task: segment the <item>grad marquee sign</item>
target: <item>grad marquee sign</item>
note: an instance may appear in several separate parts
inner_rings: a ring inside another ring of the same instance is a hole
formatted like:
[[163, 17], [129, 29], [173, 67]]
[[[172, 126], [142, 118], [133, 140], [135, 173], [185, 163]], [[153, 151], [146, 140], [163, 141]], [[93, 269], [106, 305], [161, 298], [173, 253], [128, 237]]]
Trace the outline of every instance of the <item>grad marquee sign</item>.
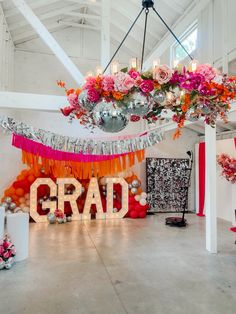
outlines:
[[[47, 215], [40, 215], [37, 211], [37, 190], [40, 185], [47, 185], [50, 189], [50, 197], [58, 197], [58, 201], [45, 201], [41, 204], [43, 209], [49, 209], [53, 213], [58, 208], [64, 212], [64, 208], [65, 202], [70, 202], [71, 208], [73, 213], [72, 220], [90, 220], [91, 218], [90, 210], [92, 204], [95, 204], [97, 210], [96, 219], [119, 219], [124, 217], [128, 211], [128, 183], [122, 178], [116, 177], [118, 178], [106, 178], [107, 196], [107, 208], [106, 212], [103, 212], [101, 197], [97, 178], [91, 178], [88, 189], [83, 213], [79, 213], [78, 207], [76, 202], [82, 193], [82, 186], [80, 182], [74, 178], [57, 178], [57, 185], [51, 178], [39, 178], [31, 185], [30, 192], [30, 214], [35, 222], [47, 222]], [[120, 184], [122, 187], [122, 207], [119, 212], [113, 212], [113, 184]], [[69, 184], [75, 187], [74, 193], [69, 195], [65, 193], [65, 185]]]

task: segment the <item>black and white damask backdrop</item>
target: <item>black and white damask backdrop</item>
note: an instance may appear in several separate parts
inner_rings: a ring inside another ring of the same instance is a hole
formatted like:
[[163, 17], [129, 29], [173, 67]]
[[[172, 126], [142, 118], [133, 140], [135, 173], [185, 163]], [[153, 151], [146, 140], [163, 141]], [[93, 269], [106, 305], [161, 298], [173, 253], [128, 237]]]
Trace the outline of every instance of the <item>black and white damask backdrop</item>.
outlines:
[[188, 190], [189, 178], [191, 174], [190, 168], [190, 164], [189, 159], [158, 158], [146, 158], [146, 179], [148, 198], [149, 203], [151, 212], [180, 212], [184, 210], [185, 207], [187, 211], [188, 201]]

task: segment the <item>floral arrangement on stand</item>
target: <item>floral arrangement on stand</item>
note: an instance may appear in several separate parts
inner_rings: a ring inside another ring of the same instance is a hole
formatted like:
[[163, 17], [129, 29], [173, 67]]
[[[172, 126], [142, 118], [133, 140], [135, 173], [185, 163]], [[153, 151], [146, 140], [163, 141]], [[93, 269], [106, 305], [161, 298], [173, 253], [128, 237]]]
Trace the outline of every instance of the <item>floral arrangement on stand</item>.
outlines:
[[236, 183], [236, 159], [232, 158], [226, 154], [220, 154], [222, 155], [217, 156], [217, 160], [218, 164], [222, 167], [222, 170], [221, 175], [228, 181], [232, 183]]
[[162, 113], [169, 109], [173, 114], [173, 120], [177, 123], [178, 127], [174, 137], [175, 138], [181, 134], [180, 129], [183, 127], [186, 120], [197, 120], [201, 118], [209, 125], [214, 126], [217, 118], [219, 117], [225, 121], [227, 120], [227, 113], [230, 107], [230, 102], [236, 98], [236, 78], [221, 74], [218, 71], [207, 64], [192, 65], [191, 69], [180, 66], [174, 70], [166, 65], [160, 65], [155, 67], [153, 71], [141, 73], [135, 69], [125, 69], [113, 75], [108, 75], [88, 76], [83, 86], [77, 90], [73, 89], [66, 89], [64, 81], [58, 81], [58, 85], [65, 89], [69, 105], [61, 110], [64, 116], [69, 116], [71, 121], [75, 118], [79, 119], [80, 123], [91, 129], [97, 127], [106, 132], [118, 132], [125, 128], [129, 121], [137, 122], [142, 118], [150, 122], [156, 121], [162, 117]]
[[10, 269], [14, 263], [14, 257], [16, 253], [16, 252], [15, 248], [9, 237], [6, 235], [3, 240], [0, 240], [0, 270], [5, 269]]

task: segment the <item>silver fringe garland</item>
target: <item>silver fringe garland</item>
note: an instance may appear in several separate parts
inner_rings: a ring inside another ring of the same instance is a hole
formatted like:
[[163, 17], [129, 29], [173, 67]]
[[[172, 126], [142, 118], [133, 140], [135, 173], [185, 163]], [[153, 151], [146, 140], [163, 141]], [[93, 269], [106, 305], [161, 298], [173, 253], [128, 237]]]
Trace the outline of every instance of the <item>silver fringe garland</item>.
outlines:
[[64, 136], [51, 132], [29, 126], [22, 122], [17, 121], [12, 118], [4, 116], [0, 116], [0, 127], [7, 132], [14, 133], [52, 148], [52, 149], [62, 151], [64, 152], [79, 153], [94, 155], [109, 155], [126, 153], [144, 149], [148, 147], [152, 146], [163, 140], [163, 133], [159, 130], [155, 130], [147, 132], [143, 135], [139, 135], [129, 139], [114, 140], [110, 141], [105, 141], [100, 139], [94, 140], [96, 139], [73, 138], [73, 137]]

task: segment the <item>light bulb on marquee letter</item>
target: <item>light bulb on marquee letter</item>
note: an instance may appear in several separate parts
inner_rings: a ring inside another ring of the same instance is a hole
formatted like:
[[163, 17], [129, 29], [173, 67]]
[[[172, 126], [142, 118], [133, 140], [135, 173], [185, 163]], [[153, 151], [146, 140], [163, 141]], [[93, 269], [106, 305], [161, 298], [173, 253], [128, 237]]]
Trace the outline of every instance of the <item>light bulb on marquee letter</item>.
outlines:
[[100, 192], [99, 189], [98, 182], [96, 178], [91, 178], [90, 181], [87, 193], [84, 209], [82, 219], [87, 220], [91, 219], [90, 209], [92, 204], [95, 204], [96, 206], [97, 213], [96, 214], [96, 219], [103, 219], [105, 218], [105, 214], [103, 211], [102, 205]]
[[[107, 207], [106, 218], [109, 219], [118, 219], [122, 218], [127, 214], [128, 210], [128, 185], [126, 181], [122, 178], [117, 178], [119, 177], [115, 178], [108, 178], [106, 179], [107, 187]], [[120, 211], [115, 213], [113, 211], [113, 185], [115, 184], [120, 184], [122, 187], [122, 207]]]
[[[47, 222], [47, 215], [40, 215], [37, 211], [37, 190], [40, 185], [45, 185], [49, 186], [50, 190], [50, 197], [56, 196], [57, 194], [57, 186], [53, 181], [52, 179], [48, 178], [39, 178], [34, 181], [30, 188], [30, 216], [32, 217], [35, 222]], [[57, 206], [57, 202], [55, 201], [46, 201], [42, 203], [42, 208], [45, 209], [49, 208], [51, 213], [55, 211]]]
[[[76, 202], [79, 197], [80, 196], [82, 191], [82, 187], [80, 183], [74, 178], [59, 178], [57, 179], [58, 189], [58, 208], [64, 212], [64, 206], [66, 201], [70, 203], [73, 214], [72, 216], [72, 220], [80, 220], [81, 215], [79, 213], [78, 207]], [[74, 193], [69, 195], [65, 195], [65, 186], [66, 184], [70, 184], [74, 186], [76, 188], [75, 189]]]

